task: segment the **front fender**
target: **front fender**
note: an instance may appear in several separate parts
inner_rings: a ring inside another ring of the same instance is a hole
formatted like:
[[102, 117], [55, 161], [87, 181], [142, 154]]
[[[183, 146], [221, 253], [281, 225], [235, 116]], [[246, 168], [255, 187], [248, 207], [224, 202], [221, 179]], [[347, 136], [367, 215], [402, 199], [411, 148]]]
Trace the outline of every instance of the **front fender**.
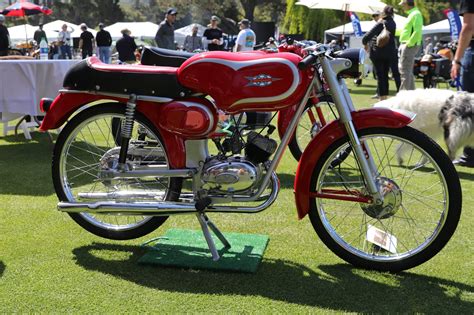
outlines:
[[[98, 101], [105, 102], [116, 101], [118, 105], [121, 103], [127, 103], [126, 99], [110, 97], [106, 97], [102, 95], [96, 95], [84, 93], [60, 93], [53, 102], [45, 116], [40, 127], [40, 131], [46, 131], [58, 128], [64, 124], [73, 114], [82, 108], [89, 105], [94, 102]], [[185, 168], [186, 159], [184, 139], [161, 128], [158, 123], [160, 118], [159, 104], [149, 102], [139, 101], [137, 104], [137, 111], [140, 112], [152, 122], [161, 134], [164, 146], [167, 150], [169, 157], [169, 161], [171, 168]], [[95, 105], [100, 107], [100, 104]]]
[[[311, 177], [318, 162], [321, 156], [328, 148], [331, 144], [345, 136], [346, 134], [343, 124], [338, 119], [325, 126], [311, 141], [305, 149], [299, 162], [296, 174], [294, 186], [295, 200], [299, 219], [304, 218], [309, 210], [310, 196], [309, 198]], [[364, 110], [353, 112], [353, 120], [356, 130], [378, 127], [393, 128], [401, 128], [407, 126], [414, 118], [414, 114], [408, 112], [396, 111], [384, 108], [372, 108]]]

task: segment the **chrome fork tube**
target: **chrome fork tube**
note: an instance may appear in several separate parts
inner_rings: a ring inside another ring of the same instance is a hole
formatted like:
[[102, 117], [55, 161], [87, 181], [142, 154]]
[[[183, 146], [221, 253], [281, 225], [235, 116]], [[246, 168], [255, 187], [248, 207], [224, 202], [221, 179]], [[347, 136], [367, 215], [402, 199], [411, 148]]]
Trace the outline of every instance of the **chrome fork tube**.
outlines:
[[[330, 61], [325, 56], [321, 56], [319, 59], [327, 82], [330, 88], [332, 96], [339, 114], [340, 120], [343, 124], [347, 133], [365, 181], [370, 194], [375, 198], [375, 203], [380, 203], [383, 199], [383, 198], [377, 186], [370, 163], [367, 159], [355, 128], [353, 122], [351, 112], [355, 109], [350, 96], [344, 91], [345, 83], [343, 80], [339, 81]], [[334, 59], [333, 62], [335, 66], [344, 70], [345, 62], [343, 59]]]
[[315, 84], [318, 79], [315, 75], [298, 107], [284, 135], [271, 163], [269, 167], [262, 183], [259, 189], [252, 197], [246, 198], [233, 198], [234, 201], [256, 201], [265, 190], [272, 176], [272, 174], [275, 170], [280, 162], [285, 150], [289, 143], [304, 110], [311, 93]]

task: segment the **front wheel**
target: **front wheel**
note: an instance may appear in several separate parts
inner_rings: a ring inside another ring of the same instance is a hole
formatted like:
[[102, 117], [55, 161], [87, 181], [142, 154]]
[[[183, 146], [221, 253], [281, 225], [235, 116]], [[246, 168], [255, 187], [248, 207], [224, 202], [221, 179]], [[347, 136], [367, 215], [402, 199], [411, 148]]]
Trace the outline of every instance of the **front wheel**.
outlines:
[[[105, 177], [106, 171], [117, 169], [120, 150], [119, 142], [120, 134], [120, 125], [125, 118], [125, 106], [115, 103], [98, 105], [85, 110], [74, 117], [61, 132], [56, 143], [53, 156], [53, 183], [59, 200], [69, 202], [91, 202], [110, 201], [131, 203], [152, 202], [178, 199], [182, 183], [181, 179], [148, 177], [115, 179]], [[138, 238], [151, 232], [163, 224], [167, 217], [138, 216], [127, 213], [109, 214], [95, 214], [84, 212], [70, 214], [74, 221], [93, 234], [106, 238], [118, 240]], [[128, 167], [155, 166], [169, 167], [169, 160], [159, 132], [148, 119], [137, 112], [126, 162]]]
[[[315, 231], [328, 248], [345, 261], [362, 268], [396, 272], [414, 267], [425, 262], [437, 254], [445, 245], [453, 234], [459, 221], [462, 203], [462, 194], [459, 179], [453, 165], [443, 150], [434, 142], [424, 134], [410, 127], [405, 127], [400, 129], [373, 128], [360, 131], [359, 136], [367, 151], [371, 153], [377, 168], [377, 182], [384, 197], [384, 203], [379, 205], [330, 199], [311, 198], [309, 216]], [[338, 191], [355, 196], [367, 195], [366, 185], [353, 152], [349, 154], [341, 164], [335, 167], [332, 163], [335, 157], [350, 146], [348, 137], [337, 141], [328, 148], [319, 161], [312, 175], [311, 192]], [[401, 166], [397, 161], [406, 161]]]

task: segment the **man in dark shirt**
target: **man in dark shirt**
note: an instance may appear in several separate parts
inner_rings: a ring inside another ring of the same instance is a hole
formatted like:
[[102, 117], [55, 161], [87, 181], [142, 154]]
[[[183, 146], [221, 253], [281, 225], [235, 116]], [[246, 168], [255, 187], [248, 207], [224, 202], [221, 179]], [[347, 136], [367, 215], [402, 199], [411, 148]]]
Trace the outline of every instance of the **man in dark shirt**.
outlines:
[[45, 31], [43, 29], [43, 24], [39, 24], [39, 27], [35, 32], [33, 37], [37, 44], [39, 45], [42, 39], [44, 38], [47, 44], [48, 42], [47, 37]]
[[[461, 84], [464, 90], [471, 93], [474, 93], [474, 38], [473, 40], [474, 32], [474, 0], [461, 0], [460, 14], [464, 16], [463, 24], [458, 43], [458, 47], [452, 64], [451, 75], [452, 79], [456, 79], [461, 74]], [[453, 162], [456, 164], [469, 167], [474, 167], [474, 148], [470, 147], [465, 147], [464, 152], [460, 159]]]
[[119, 54], [119, 60], [122, 62], [131, 64], [136, 63], [135, 51], [137, 48], [137, 46], [133, 38], [130, 36], [131, 32], [127, 29], [123, 29], [121, 32], [123, 36], [123, 37], [116, 42], [116, 47], [117, 51]]
[[87, 26], [84, 22], [80, 27], [82, 31], [80, 38], [79, 47], [82, 51], [82, 58], [84, 59], [88, 57], [93, 55], [94, 43], [94, 37], [92, 33], [87, 30]]
[[203, 45], [206, 50], [206, 46], [207, 46], [207, 50], [211, 51], [222, 50], [223, 39], [223, 34], [222, 29], [218, 28], [219, 18], [216, 16], [212, 16], [210, 22], [210, 24], [203, 34]]
[[8, 50], [10, 46], [10, 42], [8, 29], [3, 25], [5, 18], [4, 16], [0, 14], [0, 56], [7, 56], [8, 54]]
[[159, 28], [156, 34], [155, 39], [156, 43], [158, 47], [172, 50], [176, 50], [176, 46], [174, 41], [174, 28], [173, 24], [174, 24], [176, 20], [177, 10], [173, 8], [169, 8], [166, 13], [165, 18], [159, 25]]
[[97, 33], [96, 38], [96, 43], [98, 48], [99, 58], [103, 63], [110, 63], [110, 54], [111, 50], [112, 40], [110, 33], [104, 29], [105, 25], [102, 23], [99, 24], [100, 31]]

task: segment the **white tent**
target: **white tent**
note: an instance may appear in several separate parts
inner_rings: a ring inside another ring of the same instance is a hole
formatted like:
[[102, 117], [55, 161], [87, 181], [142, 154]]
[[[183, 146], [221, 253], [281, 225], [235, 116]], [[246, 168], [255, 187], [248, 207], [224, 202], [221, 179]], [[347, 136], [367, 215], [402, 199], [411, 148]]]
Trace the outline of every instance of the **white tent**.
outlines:
[[33, 39], [34, 32], [36, 31], [37, 27], [32, 26], [28, 24], [25, 24], [21, 25], [15, 26], [8, 28], [9, 35], [10, 33], [10, 39], [13, 41], [25, 41], [26, 39], [31, 40]]
[[[326, 34], [330, 34], [339, 35], [343, 33], [347, 35], [353, 35], [353, 27], [351, 22], [344, 25], [339, 26], [325, 31], [325, 41], [327, 36]], [[360, 21], [362, 32], [365, 33], [369, 31], [373, 28], [376, 23], [375, 21]], [[401, 29], [405, 25], [407, 18], [396, 14], [395, 13], [394, 20], [397, 26], [397, 29]]]
[[[446, 19], [423, 27], [423, 35], [436, 34], [446, 33], [450, 33], [450, 24], [448, 19]], [[461, 24], [463, 22], [463, 18], [464, 17], [460, 16], [461, 20]]]
[[110, 31], [111, 36], [114, 40], [118, 39], [122, 37], [121, 31], [124, 29], [129, 29], [131, 32], [131, 36], [140, 39], [153, 39], [157, 32], [159, 26], [157, 24], [150, 22], [118, 22], [105, 28], [109, 33]]
[[[79, 25], [78, 25], [60, 20], [55, 20], [57, 21], [49, 22], [51, 23], [44, 24], [43, 28], [46, 33], [46, 35], [50, 41], [57, 38], [59, 33], [62, 29], [62, 27], [65, 23], [68, 27], [68, 31], [74, 30], [73, 31], [71, 35], [74, 38], [79, 38], [82, 32]], [[95, 37], [97, 33], [95, 30], [88, 28], [88, 32], [89, 30], [94, 36]]]

